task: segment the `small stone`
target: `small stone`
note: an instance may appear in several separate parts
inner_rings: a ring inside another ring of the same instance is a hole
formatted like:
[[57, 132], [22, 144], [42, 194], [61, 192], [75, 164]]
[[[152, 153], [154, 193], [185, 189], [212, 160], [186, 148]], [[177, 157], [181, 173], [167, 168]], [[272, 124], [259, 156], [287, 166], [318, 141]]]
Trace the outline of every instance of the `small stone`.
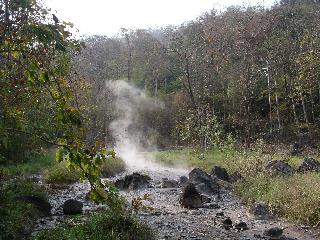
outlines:
[[224, 216], [224, 212], [218, 212], [217, 214], [216, 212], [216, 217], [219, 217], [217, 218], [222, 217]]
[[241, 230], [241, 231], [249, 229], [248, 228], [247, 223], [246, 223], [242, 221], [241, 221], [235, 225], [235, 227], [237, 230]]
[[227, 218], [223, 220], [222, 223], [223, 227], [227, 230], [229, 230], [232, 226], [232, 220], [229, 218]]

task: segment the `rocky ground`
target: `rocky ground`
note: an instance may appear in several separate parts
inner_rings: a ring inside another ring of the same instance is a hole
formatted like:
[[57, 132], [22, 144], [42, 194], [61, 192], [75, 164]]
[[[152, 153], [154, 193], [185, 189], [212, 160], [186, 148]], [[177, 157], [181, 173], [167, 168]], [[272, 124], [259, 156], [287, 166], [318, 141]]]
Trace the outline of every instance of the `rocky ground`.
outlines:
[[[141, 221], [146, 223], [157, 233], [158, 239], [244, 239], [252, 240], [259, 239], [272, 239], [264, 234], [266, 230], [276, 227], [280, 230], [284, 228], [282, 237], [277, 239], [292, 239], [307, 240], [320, 239], [320, 233], [311, 227], [294, 225], [273, 217], [268, 217], [263, 219], [259, 219], [251, 213], [231, 191], [227, 190], [229, 185], [225, 184], [227, 188], [222, 187], [219, 194], [214, 194], [205, 199], [206, 205], [195, 209], [183, 208], [180, 204], [179, 199], [184, 188], [177, 185], [178, 181], [181, 176], [188, 176], [189, 170], [173, 169], [160, 167], [156, 168], [152, 167], [138, 171], [149, 176], [149, 185], [141, 189], [137, 186], [127, 186], [127, 190], [122, 190], [121, 193], [127, 200], [130, 205]], [[76, 199], [83, 203], [83, 216], [86, 217], [88, 212], [98, 210], [105, 207], [101, 205], [95, 205], [91, 203], [86, 198], [89, 186], [86, 182], [75, 184], [61, 188], [54, 186], [48, 186], [49, 192], [49, 201], [53, 208], [51, 216], [40, 219], [36, 224], [34, 234], [40, 230], [54, 227], [60, 223], [74, 221], [76, 220], [63, 213], [63, 203], [69, 199]], [[131, 173], [131, 170], [110, 180], [115, 181]], [[167, 179], [165, 185], [168, 188], [163, 188], [163, 178]], [[244, 222], [248, 226], [243, 225]], [[240, 222], [240, 226], [236, 227]]]

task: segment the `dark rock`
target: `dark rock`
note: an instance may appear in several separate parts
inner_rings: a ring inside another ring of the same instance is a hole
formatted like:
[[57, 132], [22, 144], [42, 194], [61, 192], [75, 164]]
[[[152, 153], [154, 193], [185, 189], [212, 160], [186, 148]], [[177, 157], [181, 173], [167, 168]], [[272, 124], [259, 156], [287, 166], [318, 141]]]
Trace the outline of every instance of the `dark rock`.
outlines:
[[238, 222], [240, 223], [235, 224], [235, 229], [243, 231], [244, 230], [248, 230], [248, 228], [247, 223], [246, 223], [242, 221]]
[[198, 184], [207, 182], [211, 182], [212, 180], [211, 176], [209, 174], [202, 170], [198, 168], [194, 168], [189, 174], [189, 181], [195, 184]]
[[181, 187], [185, 187], [188, 183], [189, 181], [188, 177], [184, 176], [180, 176], [179, 180], [180, 184]]
[[189, 174], [189, 181], [194, 184], [195, 184], [198, 191], [203, 194], [208, 195], [218, 194], [220, 190], [220, 186], [215, 179], [214, 179], [208, 174], [202, 170], [198, 168], [194, 168]]
[[212, 181], [211, 182], [207, 182], [198, 184], [197, 183], [196, 188], [201, 194], [210, 195], [218, 194], [220, 190], [220, 186], [216, 182]]
[[292, 145], [290, 152], [291, 155], [294, 156], [298, 156], [302, 155], [303, 151], [303, 147], [300, 143], [296, 142]]
[[261, 219], [266, 219], [270, 217], [271, 213], [268, 205], [264, 203], [255, 203], [250, 209], [250, 211], [256, 218]]
[[38, 212], [38, 215], [41, 217], [45, 217], [50, 215], [52, 207], [48, 201], [42, 198], [34, 196], [24, 195], [26, 196], [21, 196], [17, 197], [17, 200], [32, 204]]
[[203, 206], [203, 208], [212, 209], [220, 209], [220, 206], [216, 203], [205, 203]]
[[265, 165], [264, 170], [269, 174], [273, 176], [292, 176], [294, 173], [294, 169], [287, 163], [283, 161], [267, 161], [269, 162]]
[[198, 208], [202, 207], [202, 201], [200, 193], [197, 190], [194, 184], [190, 183], [183, 189], [183, 191], [180, 197], [180, 203], [183, 207], [190, 208]]
[[62, 207], [63, 207], [63, 210], [64, 214], [69, 215], [79, 214], [82, 213], [83, 203], [79, 201], [72, 199], [68, 199], [70, 200], [65, 201]]
[[214, 166], [212, 170], [211, 174], [219, 179], [225, 181], [229, 181], [230, 179], [230, 177], [226, 169], [219, 166]]
[[230, 230], [228, 229], [232, 228], [232, 224], [233, 224], [231, 219], [229, 218], [225, 218], [222, 222], [222, 226], [227, 230]]
[[121, 179], [119, 179], [114, 183], [117, 188], [121, 190], [133, 190], [142, 189], [146, 188], [150, 186], [150, 180], [151, 180], [149, 176], [140, 174], [138, 173], [135, 173], [128, 175]]
[[301, 164], [298, 169], [298, 172], [304, 173], [313, 171], [316, 172], [320, 172], [320, 162], [312, 158], [305, 158]]
[[201, 195], [201, 199], [202, 203], [210, 203], [211, 202], [211, 198], [209, 198], [209, 197], [205, 195]]
[[283, 233], [283, 229], [277, 227], [273, 227], [273, 228], [268, 229], [264, 231], [264, 235], [268, 237], [270, 237], [270, 239], [275, 239], [273, 240], [280, 239]]
[[179, 187], [179, 183], [175, 180], [168, 180], [167, 178], [163, 178], [162, 181], [162, 188], [177, 188]]
[[219, 217], [217, 218], [222, 217], [224, 216], [224, 212], [218, 212], [217, 214], [216, 212], [216, 217]]
[[242, 176], [240, 172], [238, 171], [233, 172], [230, 176], [230, 182], [232, 182], [233, 183], [238, 181], [242, 179]]

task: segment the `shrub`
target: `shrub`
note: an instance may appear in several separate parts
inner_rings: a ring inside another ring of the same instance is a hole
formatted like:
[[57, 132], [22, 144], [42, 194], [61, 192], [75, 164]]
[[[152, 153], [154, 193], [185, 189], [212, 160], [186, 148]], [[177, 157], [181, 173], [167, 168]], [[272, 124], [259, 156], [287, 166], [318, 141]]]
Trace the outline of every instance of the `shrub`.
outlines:
[[291, 220], [303, 223], [312, 224], [318, 224], [320, 221], [320, 194], [319, 190], [320, 186], [320, 173], [296, 174], [291, 177], [270, 177], [262, 173], [258, 174], [258, 175], [249, 177], [235, 184], [235, 190], [242, 198], [248, 202], [261, 201], [268, 203], [274, 211], [274, 212]]
[[76, 239], [83, 240], [87, 239], [96, 240], [152, 240], [156, 238], [153, 233], [147, 226], [140, 223], [132, 216], [126, 213], [118, 214], [120, 213], [104, 212], [102, 213], [96, 214], [90, 217], [88, 221], [80, 225], [74, 226], [61, 226], [57, 228], [50, 230], [43, 231], [39, 235], [34, 238], [34, 240], [63, 240]]

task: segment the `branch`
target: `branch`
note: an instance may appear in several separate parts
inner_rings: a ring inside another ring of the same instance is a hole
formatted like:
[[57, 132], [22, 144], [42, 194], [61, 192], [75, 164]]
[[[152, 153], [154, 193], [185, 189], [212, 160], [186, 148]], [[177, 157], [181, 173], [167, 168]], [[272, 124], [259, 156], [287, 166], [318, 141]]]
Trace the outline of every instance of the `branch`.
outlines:
[[11, 128], [6, 128], [3, 130], [7, 131], [11, 131], [27, 135], [32, 136], [34, 136], [38, 138], [44, 142], [48, 143], [48, 144], [57, 146], [62, 147], [64, 147], [68, 149], [70, 148], [68, 146], [64, 144], [60, 144], [55, 142], [53, 142], [43, 137], [38, 135], [35, 133], [33, 133], [17, 129]]

